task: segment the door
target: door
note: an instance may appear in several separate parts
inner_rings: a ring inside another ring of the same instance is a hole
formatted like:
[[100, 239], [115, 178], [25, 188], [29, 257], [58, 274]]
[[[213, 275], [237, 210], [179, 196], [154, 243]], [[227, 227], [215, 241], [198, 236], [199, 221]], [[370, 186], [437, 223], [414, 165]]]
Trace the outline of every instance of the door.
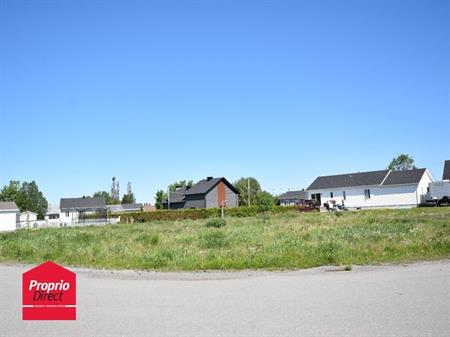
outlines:
[[319, 193], [314, 193], [316, 194], [312, 194], [311, 197], [312, 200], [316, 201], [316, 202], [318, 206], [322, 206], [321, 201], [321, 194]]

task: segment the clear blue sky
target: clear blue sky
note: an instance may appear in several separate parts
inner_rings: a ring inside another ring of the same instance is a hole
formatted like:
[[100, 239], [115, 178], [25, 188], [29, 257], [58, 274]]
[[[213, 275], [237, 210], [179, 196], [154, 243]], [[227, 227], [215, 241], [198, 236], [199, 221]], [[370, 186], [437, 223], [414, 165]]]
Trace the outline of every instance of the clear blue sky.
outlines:
[[109, 189], [112, 175], [119, 179], [122, 193], [130, 180], [139, 202], [152, 202], [155, 191], [178, 179], [200, 179], [207, 176], [224, 176], [233, 181], [242, 176], [254, 176], [272, 193], [308, 186], [316, 176], [385, 168], [390, 160], [399, 153], [410, 153], [419, 167], [428, 167], [436, 179], [441, 177], [444, 159], [450, 159], [450, 6], [448, 1], [297, 1], [265, 3], [261, 2], [159, 1], [1, 1], [0, 5], [0, 132], [2, 147], [0, 158], [0, 186], [14, 180], [35, 180], [50, 202], [55, 203], [62, 197], [75, 197]]

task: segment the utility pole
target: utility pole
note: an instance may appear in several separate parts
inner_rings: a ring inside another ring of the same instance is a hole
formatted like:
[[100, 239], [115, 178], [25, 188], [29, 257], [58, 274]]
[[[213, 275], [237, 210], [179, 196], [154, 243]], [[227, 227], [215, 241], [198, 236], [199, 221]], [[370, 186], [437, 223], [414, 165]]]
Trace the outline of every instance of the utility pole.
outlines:
[[170, 207], [170, 185], [167, 190], [167, 196], [168, 204], [168, 208], [167, 208], [169, 211]]
[[250, 178], [247, 178], [248, 188], [248, 206], [250, 206]]

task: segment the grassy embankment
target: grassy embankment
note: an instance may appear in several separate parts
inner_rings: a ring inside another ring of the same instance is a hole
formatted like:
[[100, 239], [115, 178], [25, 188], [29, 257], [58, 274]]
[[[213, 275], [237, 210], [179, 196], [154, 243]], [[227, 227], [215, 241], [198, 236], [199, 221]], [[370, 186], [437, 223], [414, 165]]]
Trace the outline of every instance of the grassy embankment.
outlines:
[[11, 261], [27, 263], [38, 263], [49, 260], [68, 265], [100, 268], [176, 270], [245, 269], [263, 268], [267, 269], [302, 268], [324, 265], [372, 264], [450, 258], [450, 208], [419, 208], [398, 210], [376, 210], [339, 213], [301, 213], [294, 212], [266, 217], [228, 218], [226, 226], [219, 228], [206, 228], [206, 220], [162, 221], [140, 224], [124, 224], [96, 227], [25, 230], [0, 234], [0, 261]]

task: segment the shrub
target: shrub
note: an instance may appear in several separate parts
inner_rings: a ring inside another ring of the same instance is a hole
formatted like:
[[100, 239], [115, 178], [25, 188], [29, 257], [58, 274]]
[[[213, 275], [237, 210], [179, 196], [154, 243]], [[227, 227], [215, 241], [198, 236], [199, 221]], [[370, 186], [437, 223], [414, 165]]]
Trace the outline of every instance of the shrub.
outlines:
[[225, 246], [228, 244], [226, 236], [222, 231], [218, 231], [214, 230], [216, 231], [211, 231], [204, 234], [200, 237], [200, 244], [202, 247], [211, 249], [212, 248], [220, 248]]
[[267, 212], [271, 210], [274, 206], [275, 204], [275, 200], [273, 196], [269, 193], [265, 191], [263, 191], [256, 194], [256, 204], [260, 212]]
[[226, 223], [225, 219], [221, 218], [212, 218], [206, 222], [206, 227], [220, 228], [221, 227], [226, 225]]
[[[141, 222], [139, 223], [166, 220], [184, 220], [189, 219], [194, 220], [216, 218], [220, 217], [221, 212], [219, 208], [210, 208], [206, 209], [191, 209], [169, 210], [159, 210], [151, 212], [144, 212], [124, 213], [115, 216], [120, 216], [120, 223], [126, 223]], [[257, 206], [252, 206], [250, 207], [237, 207], [225, 209], [225, 216], [234, 217], [248, 217], [255, 216], [264, 212]], [[279, 214], [289, 212], [295, 210], [296, 206], [273, 206], [270, 211], [271, 214]]]

